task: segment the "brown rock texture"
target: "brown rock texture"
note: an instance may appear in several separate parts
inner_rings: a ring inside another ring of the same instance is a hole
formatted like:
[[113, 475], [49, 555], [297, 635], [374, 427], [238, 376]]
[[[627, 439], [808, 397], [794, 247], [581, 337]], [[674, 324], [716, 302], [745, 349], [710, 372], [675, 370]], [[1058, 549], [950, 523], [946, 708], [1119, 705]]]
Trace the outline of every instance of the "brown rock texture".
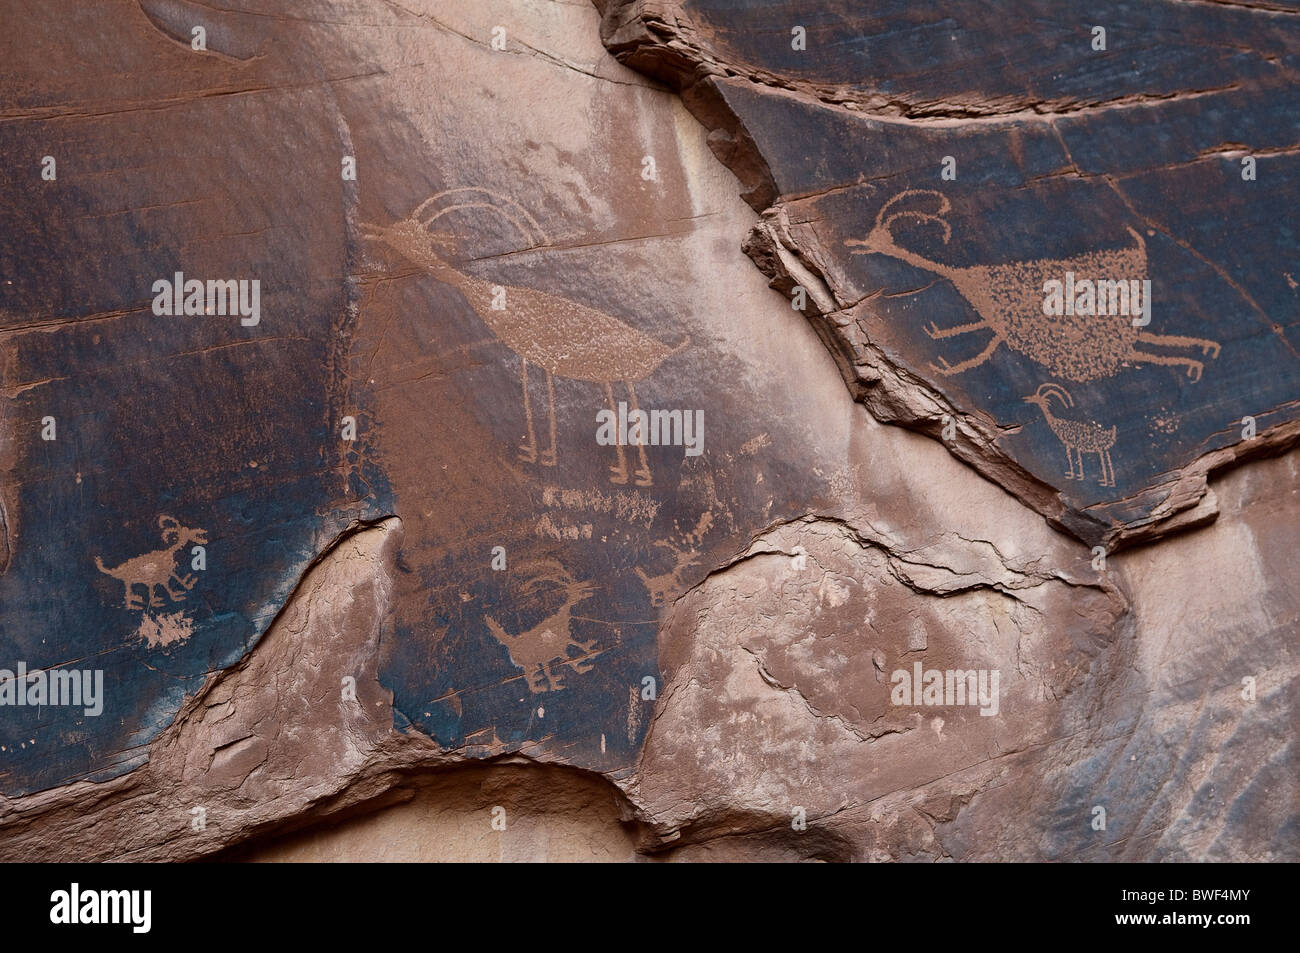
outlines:
[[[1299, 33], [1293, 10], [1246, 5], [1094, 3], [1085, 14], [1046, 0], [1014, 0], [993, 17], [987, 4], [962, 0], [922, 10], [904, 2], [734, 3], [723, 0], [603, 0], [602, 38], [622, 62], [671, 84], [709, 131], [712, 151], [740, 178], [745, 199], [762, 215], [747, 240], [746, 252], [820, 332], [851, 390], [877, 417], [936, 435], [955, 453], [1079, 539], [1112, 548], [1214, 518], [1209, 476], [1236, 462], [1291, 448], [1300, 434], [1298, 284], [1284, 263], [1297, 252], [1295, 237], [1271, 211], [1300, 181], [1300, 131], [1283, 103], [1294, 89]], [[1048, 280], [1057, 282], [1057, 301], [1047, 301]], [[1258, 163], [1268, 165], [1268, 185], [1257, 178]], [[1145, 44], [1160, 36], [1159, 56]]]
[[[80, 705], [0, 703], [0, 860], [187, 861], [1293, 861], [1300, 859], [1296, 633], [1300, 626], [1300, 506], [1295, 239], [1264, 207], [1295, 201], [1295, 123], [1275, 101], [1295, 83], [1295, 13], [1160, 0], [1139, 24], [1114, 3], [1111, 53], [1090, 58], [1088, 25], [1053, 21], [1043, 4], [1009, 4], [1001, 38], [958, 2], [949, 23], [905, 3], [312, 1], [228, 4], [111, 0], [51, 18], [20, 2], [0, 116], [0, 669], [101, 674], [102, 714]], [[1153, 281], [1153, 325], [1015, 330], [1046, 264]], [[160, 315], [153, 283], [183, 278], [260, 281], [258, 322], [210, 309]], [[677, 413], [654, 445], [602, 440], [600, 427], [640, 410]], [[1122, 61], [1126, 27], [1183, 30], [1159, 65]], [[1048, 43], [1023, 23], [1081, 35], [1016, 73], [1001, 54]], [[1214, 343], [1154, 351], [1172, 363], [1142, 361], [1140, 332]], [[1105, 144], [1166, 128], [1122, 162]], [[985, 326], [974, 350], [949, 351], [972, 321]], [[1233, 180], [1244, 155], [1258, 159], [1259, 180]]]

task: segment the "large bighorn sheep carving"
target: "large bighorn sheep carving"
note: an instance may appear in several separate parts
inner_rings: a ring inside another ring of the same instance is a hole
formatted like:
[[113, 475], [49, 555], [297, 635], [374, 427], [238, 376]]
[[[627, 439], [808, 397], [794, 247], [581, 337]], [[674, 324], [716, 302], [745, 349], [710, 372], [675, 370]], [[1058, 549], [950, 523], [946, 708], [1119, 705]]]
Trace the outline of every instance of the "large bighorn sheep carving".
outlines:
[[[690, 342], [689, 336], [669, 347], [616, 317], [561, 296], [526, 287], [493, 283], [468, 273], [451, 232], [433, 227], [439, 217], [462, 210], [486, 210], [501, 216], [536, 248], [550, 244], [540, 226], [518, 203], [481, 188], [465, 187], [438, 193], [417, 207], [407, 218], [386, 226], [364, 224], [361, 231], [365, 238], [383, 243], [439, 280], [455, 287], [498, 339], [521, 358], [521, 391], [527, 440], [519, 449], [520, 460], [552, 467], [557, 465], [555, 391], [554, 377], [602, 384], [611, 412], [618, 416], [612, 384], [621, 381], [628, 393], [632, 411], [639, 409], [635, 385], [654, 373], [664, 361], [684, 350]], [[549, 447], [539, 453], [529, 389], [529, 365], [541, 368], [546, 382], [549, 437]], [[624, 485], [630, 477], [624, 444], [616, 443], [617, 464], [611, 468], [610, 482]], [[640, 466], [634, 472], [636, 486], [653, 486], [653, 477], [643, 444], [636, 444]]]
[[[951, 227], [943, 216], [952, 208], [946, 196], [932, 190], [906, 190], [884, 203], [867, 238], [845, 241], [855, 254], [882, 253], [949, 280], [980, 316], [980, 320], [944, 329], [931, 324], [924, 331], [935, 340], [986, 330], [994, 335], [979, 354], [953, 365], [940, 356], [934, 370], [943, 375], [957, 374], [983, 364], [1002, 342], [1049, 369], [1055, 376], [1078, 382], [1113, 376], [1126, 361], [1184, 366], [1191, 380], [1199, 379], [1204, 365], [1189, 357], [1150, 353], [1136, 349], [1139, 344], [1194, 348], [1211, 357], [1218, 357], [1219, 343], [1201, 338], [1148, 333], [1133, 324], [1130, 314], [1046, 315], [1043, 309], [1044, 282], [1060, 280], [1066, 272], [1124, 282], [1147, 278], [1146, 245], [1140, 234], [1128, 227], [1137, 247], [1098, 251], [1063, 260], [1039, 259], [995, 265], [956, 267], [933, 261], [898, 245], [892, 231], [894, 223], [902, 219], [939, 226], [945, 246], [951, 238]], [[937, 199], [935, 212], [909, 209], [891, 211], [897, 203], [914, 195]]]

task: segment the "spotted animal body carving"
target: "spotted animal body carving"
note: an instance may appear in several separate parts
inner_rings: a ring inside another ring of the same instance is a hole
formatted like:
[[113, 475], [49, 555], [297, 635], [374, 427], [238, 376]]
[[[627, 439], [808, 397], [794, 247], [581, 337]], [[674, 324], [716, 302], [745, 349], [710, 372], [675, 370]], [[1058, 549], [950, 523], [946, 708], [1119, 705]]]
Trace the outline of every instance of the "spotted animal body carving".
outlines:
[[[1095, 422], [1057, 417], [1051, 408], [1050, 399], [1056, 397], [1067, 409], [1074, 406], [1073, 398], [1064, 388], [1055, 384], [1048, 383], [1040, 386], [1035, 394], [1023, 399], [1039, 407], [1047, 423], [1066, 449], [1069, 468], [1066, 479], [1084, 479], [1083, 453], [1096, 453], [1101, 467], [1100, 485], [1115, 487], [1115, 475], [1110, 453], [1116, 439], [1117, 431], [1115, 426], [1104, 428]], [[1076, 458], [1078, 466], [1075, 473]]]
[[[1045, 315], [1042, 290], [1047, 281], [1058, 281], [1068, 272], [1126, 282], [1148, 277], [1145, 240], [1131, 228], [1126, 229], [1136, 243], [1133, 247], [1098, 251], [1063, 260], [1039, 259], [995, 265], [956, 267], [928, 259], [897, 244], [892, 229], [901, 219], [940, 227], [945, 245], [953, 232], [944, 216], [952, 208], [947, 196], [932, 190], [906, 190], [884, 203], [867, 238], [845, 241], [855, 254], [884, 254], [948, 279], [980, 316], [980, 320], [943, 329], [931, 324], [924, 329], [932, 339], [941, 340], [981, 331], [992, 332], [992, 338], [977, 355], [952, 365], [942, 356], [931, 369], [945, 376], [960, 373], [985, 363], [1002, 343], [1037, 362], [1058, 377], [1080, 382], [1113, 376], [1128, 362], [1182, 366], [1193, 381], [1201, 377], [1203, 362], [1189, 357], [1140, 349], [1140, 345], [1199, 349], [1205, 356], [1218, 357], [1219, 343], [1203, 338], [1150, 333], [1134, 325], [1131, 314]], [[896, 204], [916, 196], [937, 200], [934, 211], [895, 208]]]
[[[612, 383], [621, 382], [628, 392], [631, 410], [639, 409], [634, 385], [654, 373], [661, 363], [689, 346], [689, 336], [674, 346], [665, 345], [615, 317], [564, 297], [530, 288], [490, 282], [468, 273], [459, 264], [455, 238], [450, 232], [433, 228], [437, 219], [454, 212], [483, 209], [502, 216], [535, 248], [550, 244], [534, 217], [512, 200], [480, 188], [464, 187], [435, 194], [404, 219], [387, 226], [365, 225], [362, 233], [367, 239], [382, 242], [438, 279], [457, 288], [495, 336], [521, 358], [522, 399], [527, 441], [518, 449], [521, 461], [554, 467], [557, 463], [554, 376], [602, 384], [609, 408], [617, 416]], [[529, 365], [542, 368], [547, 392], [549, 447], [539, 454], [529, 387]], [[617, 464], [611, 468], [611, 483], [627, 484], [629, 473], [624, 444], [616, 443]], [[654, 485], [644, 446], [638, 443], [639, 466], [634, 475], [637, 486]]]

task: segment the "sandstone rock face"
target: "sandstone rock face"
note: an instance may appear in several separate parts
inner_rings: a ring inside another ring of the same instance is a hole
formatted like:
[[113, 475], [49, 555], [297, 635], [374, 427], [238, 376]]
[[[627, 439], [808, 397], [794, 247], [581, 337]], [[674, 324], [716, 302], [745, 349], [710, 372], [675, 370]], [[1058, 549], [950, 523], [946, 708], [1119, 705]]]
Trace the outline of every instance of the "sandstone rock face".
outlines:
[[1292, 228], [1273, 211], [1300, 179], [1293, 98], [1300, 25], [1287, 10], [1218, 5], [1101, 3], [1082, 14], [1056, 3], [1018, 0], [992, 18], [987, 4], [958, 2], [923, 10], [905, 2], [735, 3], [724, 0], [605, 0], [602, 36], [622, 61], [674, 85], [709, 132], [714, 152], [741, 178], [747, 199], [761, 215], [746, 248], [776, 287], [791, 293], [835, 354], [850, 388], [878, 416], [939, 435], [954, 451], [1080, 539], [1109, 546], [1206, 519], [1215, 512], [1206, 475], [1236, 460], [1294, 445], [1299, 431], [1300, 282], [1286, 263], [1298, 250]]
[[[947, 20], [905, 4], [649, 2], [558, 3], [320, 0], [279, 5], [114, 0], [60, 17], [18, 15], [0, 139], [6, 198], [1, 232], [0, 667], [45, 673], [43, 701], [0, 705], [0, 856], [5, 859], [508, 860], [1297, 860], [1296, 634], [1300, 610], [1300, 478], [1291, 449], [1297, 429], [1296, 239], [1280, 209], [1296, 195], [1293, 15], [1210, 4], [1115, 5], [1104, 52], [1054, 5], [1025, 3], [994, 25], [960, 3]], [[1028, 321], [1049, 264], [1087, 276], [1151, 281], [1151, 324]], [[257, 308], [198, 306], [184, 314], [185, 280], [258, 281]], [[102, 711], [52, 701], [54, 672], [100, 672]], [[608, 440], [640, 410], [660, 412], [664, 440], [644, 448]], [[1140, 29], [1179, 37], [1150, 63], [1132, 53]], [[158, 280], [180, 284], [180, 313], [160, 315]]]

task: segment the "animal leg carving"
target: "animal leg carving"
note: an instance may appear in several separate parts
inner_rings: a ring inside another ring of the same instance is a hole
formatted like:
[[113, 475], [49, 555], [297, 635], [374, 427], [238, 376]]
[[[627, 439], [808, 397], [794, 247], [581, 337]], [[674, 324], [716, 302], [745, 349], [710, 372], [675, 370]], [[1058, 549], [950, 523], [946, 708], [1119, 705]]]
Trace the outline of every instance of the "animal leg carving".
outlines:
[[133, 582], [124, 582], [125, 592], [125, 607], [128, 609], [139, 608], [144, 609], [144, 604], [143, 600], [133, 601]]
[[1193, 381], [1199, 381], [1203, 370], [1202, 362], [1186, 357], [1157, 355], [1141, 352], [1131, 347], [1128, 356], [1134, 360], [1162, 365], [1185, 366], [1187, 370], [1187, 376]]
[[940, 330], [933, 321], [922, 328], [931, 339], [944, 339], [980, 330], [990, 328], [985, 320]]
[[[649, 436], [643, 431], [640, 435], [641, 439], [636, 443], [641, 466], [636, 472], [636, 485], [643, 487], [653, 486], [653, 478], [648, 465], [645, 449], [645, 441]], [[638, 403], [632, 383], [628, 380], [625, 384], [629, 394], [632, 412], [635, 413], [638, 409]]]
[[1138, 341], [1144, 343], [1180, 347], [1195, 347], [1200, 349], [1203, 354], [1215, 359], [1219, 355], [1220, 345], [1214, 341], [1200, 338], [1174, 335], [1158, 335], [1147, 332], [1140, 332], [1137, 337]]
[[1067, 479], [1074, 479], [1074, 461], [1072, 448], [1067, 445], [1065, 447], [1067, 455], [1068, 473], [1065, 475]]
[[942, 357], [937, 357], [938, 365], [931, 364], [931, 368], [936, 372], [945, 376], [950, 376], [978, 366], [986, 361], [991, 356], [1003, 339], [999, 336], [995, 336], [981, 353], [970, 359], [955, 365], [949, 365], [946, 359]]
[[532, 411], [528, 385], [528, 361], [521, 359], [521, 375], [523, 402], [525, 414], [527, 434], [527, 445], [519, 447], [519, 455], [521, 460], [528, 463], [536, 463], [537, 455], [537, 450]]
[[540, 454], [540, 461], [543, 466], [555, 466], [557, 461], [556, 446], [556, 419], [553, 375], [550, 370], [544, 368], [547, 387], [548, 405], [549, 433], [550, 448]]
[[[620, 485], [627, 483], [628, 474], [626, 456], [623, 446], [617, 439], [616, 435], [615, 444], [618, 460], [617, 466], [611, 468], [611, 482]], [[617, 421], [617, 408], [614, 401], [613, 392], [611, 383], [607, 381], [604, 385], [611, 413]]]

